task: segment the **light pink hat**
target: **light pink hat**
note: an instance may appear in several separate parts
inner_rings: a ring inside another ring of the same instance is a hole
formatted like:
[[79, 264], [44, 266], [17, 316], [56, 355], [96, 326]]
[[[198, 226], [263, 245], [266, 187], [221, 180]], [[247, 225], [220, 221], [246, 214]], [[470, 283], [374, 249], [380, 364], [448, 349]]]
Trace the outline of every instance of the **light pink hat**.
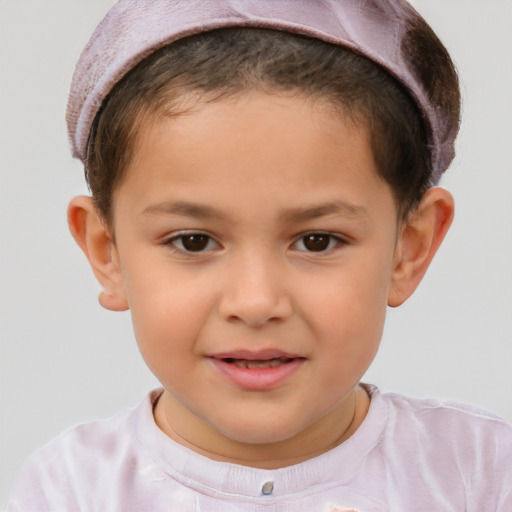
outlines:
[[117, 82], [140, 61], [156, 50], [172, 42], [190, 35], [222, 27], [247, 26], [275, 29], [309, 36], [346, 47], [370, 59], [384, 68], [406, 87], [422, 114], [426, 124], [433, 165], [433, 181], [437, 182], [452, 160], [458, 127], [447, 121], [447, 114], [441, 105], [433, 104], [403, 51], [408, 19], [414, 11], [404, 0], [120, 0], [99, 24], [81, 55], [72, 82], [67, 113], [68, 130], [74, 156], [85, 162], [89, 134], [93, 121], [105, 98]]

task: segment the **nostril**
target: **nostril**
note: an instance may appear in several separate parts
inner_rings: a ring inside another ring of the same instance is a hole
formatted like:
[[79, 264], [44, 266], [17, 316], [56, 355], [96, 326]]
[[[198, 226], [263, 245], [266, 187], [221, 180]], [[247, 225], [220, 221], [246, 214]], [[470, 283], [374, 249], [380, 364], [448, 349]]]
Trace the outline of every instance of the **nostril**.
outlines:
[[247, 325], [253, 328], [257, 328], [269, 324], [276, 324], [284, 321], [286, 317], [273, 316], [269, 316], [265, 314], [258, 315], [250, 314], [244, 313], [246, 314], [234, 315], [230, 315], [226, 320], [231, 323], [242, 323]]
[[280, 285], [280, 281], [276, 276], [272, 279], [267, 275], [257, 279], [254, 273], [248, 276], [246, 271], [242, 276], [238, 274], [226, 283], [223, 295], [219, 304], [219, 312], [223, 319], [231, 323], [240, 322], [252, 327], [258, 327], [270, 323], [278, 323], [290, 316], [292, 310], [290, 301], [286, 292]]

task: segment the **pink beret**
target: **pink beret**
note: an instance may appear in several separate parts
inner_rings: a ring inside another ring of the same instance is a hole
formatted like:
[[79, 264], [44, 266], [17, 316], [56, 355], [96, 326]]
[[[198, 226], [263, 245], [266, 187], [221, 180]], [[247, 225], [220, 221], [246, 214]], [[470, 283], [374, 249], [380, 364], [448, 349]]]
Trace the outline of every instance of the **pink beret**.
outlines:
[[454, 143], [458, 127], [449, 122], [443, 105], [433, 103], [404, 52], [404, 39], [407, 29], [407, 21], [416, 12], [403, 0], [120, 0], [99, 24], [81, 55], [73, 77], [67, 111], [68, 131], [74, 156], [85, 162], [89, 134], [93, 121], [105, 98], [119, 80], [140, 61], [156, 50], [172, 42], [190, 35], [222, 27], [243, 26], [268, 28], [309, 36], [346, 47], [370, 59], [393, 75], [409, 92], [423, 116], [426, 125], [432, 157], [434, 183], [449, 165], [454, 155]]

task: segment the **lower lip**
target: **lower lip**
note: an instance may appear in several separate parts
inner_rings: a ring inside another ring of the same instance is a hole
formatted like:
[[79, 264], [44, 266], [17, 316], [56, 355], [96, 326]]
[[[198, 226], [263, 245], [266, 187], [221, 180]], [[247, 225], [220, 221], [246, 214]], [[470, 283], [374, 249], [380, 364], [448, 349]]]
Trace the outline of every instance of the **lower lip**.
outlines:
[[247, 368], [239, 367], [233, 364], [220, 359], [211, 358], [212, 363], [227, 377], [230, 382], [241, 388], [252, 391], [268, 391], [276, 388], [280, 386], [296, 372], [305, 361], [304, 359], [295, 359], [290, 362], [275, 367], [261, 368]]

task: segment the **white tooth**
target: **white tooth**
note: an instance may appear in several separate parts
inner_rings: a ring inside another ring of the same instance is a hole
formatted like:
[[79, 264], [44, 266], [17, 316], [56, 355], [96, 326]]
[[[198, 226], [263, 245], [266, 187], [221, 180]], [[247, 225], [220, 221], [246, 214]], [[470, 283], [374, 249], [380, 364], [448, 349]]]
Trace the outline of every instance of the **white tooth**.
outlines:
[[264, 368], [268, 366], [266, 361], [248, 361], [247, 364], [247, 368], [251, 369], [258, 368]]
[[257, 368], [273, 368], [279, 366], [283, 364], [283, 360], [279, 358], [275, 358], [273, 359], [262, 361], [253, 361], [252, 363], [252, 367]]
[[271, 368], [276, 367], [289, 362], [289, 359], [285, 357], [281, 357], [268, 360], [251, 360], [235, 359], [231, 361], [232, 364], [240, 368], [254, 369], [257, 368]]

